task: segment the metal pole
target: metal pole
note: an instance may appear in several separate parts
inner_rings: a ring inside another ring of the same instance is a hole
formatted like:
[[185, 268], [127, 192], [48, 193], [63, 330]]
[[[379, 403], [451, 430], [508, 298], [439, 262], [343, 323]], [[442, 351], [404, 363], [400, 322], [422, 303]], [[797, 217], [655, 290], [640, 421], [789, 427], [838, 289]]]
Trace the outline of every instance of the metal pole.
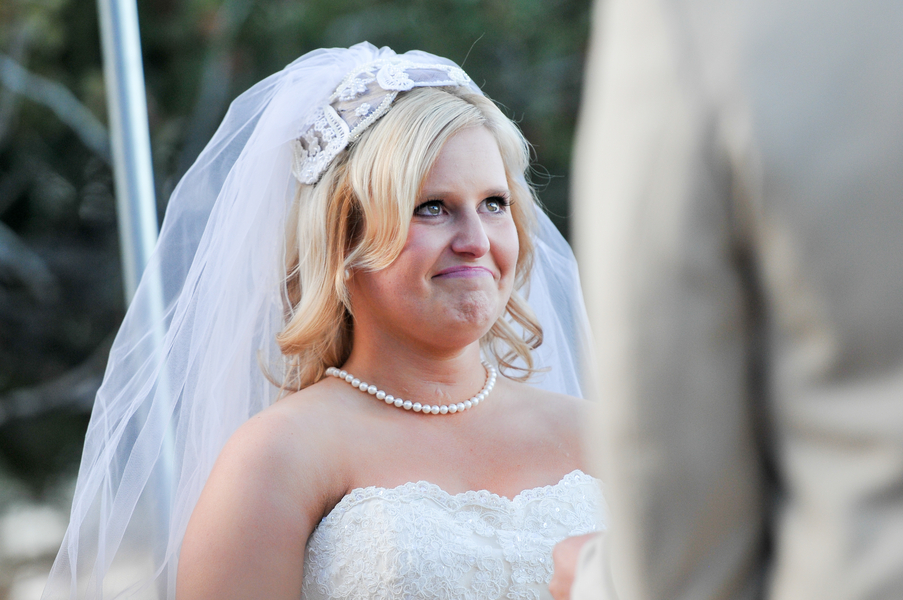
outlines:
[[105, 82], [113, 157], [125, 296], [127, 303], [131, 301], [157, 238], [158, 229], [143, 69], [136, 4], [134, 0], [98, 0], [102, 41]]

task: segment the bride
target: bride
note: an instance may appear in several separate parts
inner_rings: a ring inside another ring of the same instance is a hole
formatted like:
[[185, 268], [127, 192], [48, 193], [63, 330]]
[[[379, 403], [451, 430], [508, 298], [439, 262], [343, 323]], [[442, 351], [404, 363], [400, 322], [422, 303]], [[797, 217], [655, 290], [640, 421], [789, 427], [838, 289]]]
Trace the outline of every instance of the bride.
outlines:
[[[168, 598], [548, 598], [552, 547], [565, 537], [596, 531], [601, 500], [596, 481], [583, 473], [578, 429], [582, 403], [578, 378], [585, 326], [573, 256], [536, 204], [526, 178], [529, 148], [516, 126], [452, 62], [417, 51], [400, 55], [362, 43], [350, 49], [312, 52], [237, 98], [216, 135], [172, 195], [157, 251], [120, 331], [92, 417], [69, 528], [43, 597], [133, 597], [157, 593]], [[157, 276], [164, 304], [155, 308], [152, 282]]]

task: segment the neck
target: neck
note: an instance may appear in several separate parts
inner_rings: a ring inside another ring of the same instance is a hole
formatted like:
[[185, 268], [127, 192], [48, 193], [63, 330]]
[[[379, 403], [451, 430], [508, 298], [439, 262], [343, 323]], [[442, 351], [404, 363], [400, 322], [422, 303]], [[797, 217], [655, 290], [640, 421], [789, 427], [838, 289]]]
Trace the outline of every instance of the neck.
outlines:
[[424, 403], [443, 404], [465, 400], [481, 389], [486, 380], [486, 372], [481, 364], [479, 342], [475, 342], [463, 348], [451, 351], [438, 351], [426, 352], [422, 349], [410, 347], [396, 341], [388, 345], [368, 343], [364, 340], [356, 339], [348, 361], [341, 368], [393, 395]]

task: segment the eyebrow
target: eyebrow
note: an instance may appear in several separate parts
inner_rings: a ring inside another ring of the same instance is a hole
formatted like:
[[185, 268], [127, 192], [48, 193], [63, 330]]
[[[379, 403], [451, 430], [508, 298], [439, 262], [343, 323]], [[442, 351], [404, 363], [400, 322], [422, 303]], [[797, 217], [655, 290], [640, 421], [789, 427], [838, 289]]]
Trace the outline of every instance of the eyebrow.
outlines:
[[[508, 187], [502, 188], [493, 188], [484, 191], [480, 194], [484, 197], [503, 196], [507, 196], [511, 193]], [[427, 191], [422, 191], [422, 197], [427, 198], [431, 198], [442, 199], [446, 197], [455, 195], [455, 193], [450, 191]]]

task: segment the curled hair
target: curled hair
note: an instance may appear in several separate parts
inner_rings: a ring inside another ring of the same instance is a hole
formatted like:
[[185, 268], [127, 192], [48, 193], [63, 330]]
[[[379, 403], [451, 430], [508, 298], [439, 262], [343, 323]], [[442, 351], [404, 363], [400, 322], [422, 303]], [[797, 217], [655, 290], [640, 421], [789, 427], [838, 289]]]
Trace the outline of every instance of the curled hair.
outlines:
[[276, 339], [287, 362], [283, 388], [299, 391], [322, 378], [327, 367], [344, 364], [351, 352], [353, 325], [350, 299], [345, 276], [346, 269], [380, 270], [391, 264], [402, 251], [421, 187], [446, 141], [465, 128], [483, 125], [495, 138], [503, 161], [512, 202], [511, 210], [520, 243], [513, 288], [504, 313], [481, 339], [481, 348], [494, 356], [505, 374], [524, 381], [534, 372], [532, 351], [542, 343], [542, 328], [520, 292], [527, 283], [533, 260], [533, 233], [536, 223], [537, 200], [526, 179], [530, 148], [520, 131], [488, 98], [465, 89], [425, 87], [400, 94], [387, 114], [337, 157], [315, 185], [301, 185], [287, 220], [284, 295], [287, 323]]

